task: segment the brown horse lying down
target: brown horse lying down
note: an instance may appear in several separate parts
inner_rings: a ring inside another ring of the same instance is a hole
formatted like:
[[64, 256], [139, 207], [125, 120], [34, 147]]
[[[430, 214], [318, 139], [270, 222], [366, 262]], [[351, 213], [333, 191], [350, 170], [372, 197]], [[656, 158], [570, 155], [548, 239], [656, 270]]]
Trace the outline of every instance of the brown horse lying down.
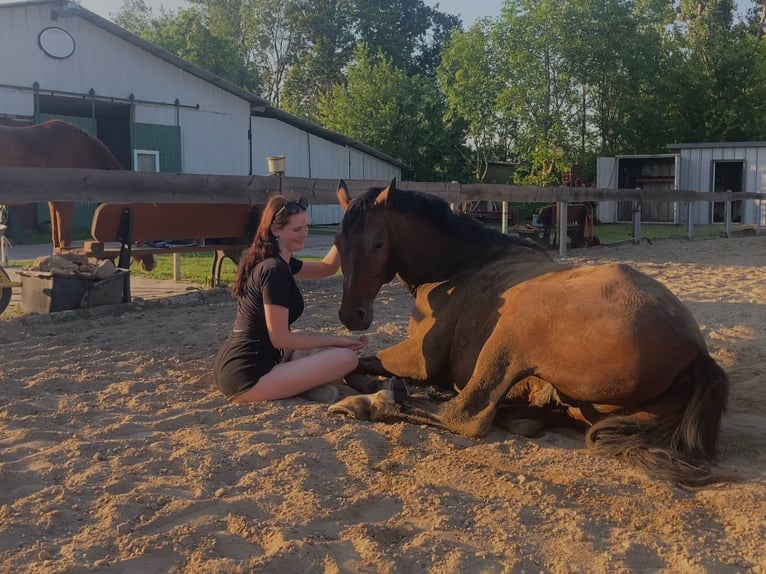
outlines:
[[[412, 381], [440, 385], [458, 393], [441, 403], [419, 395], [397, 397], [399, 404], [392, 404], [390, 391], [350, 397], [332, 406], [330, 410], [372, 420], [396, 418], [435, 425], [471, 437], [485, 436], [492, 422], [530, 436], [560, 416], [587, 428], [586, 445], [598, 454], [623, 457], [656, 477], [693, 487], [723, 479], [709, 468], [716, 455], [720, 423], [728, 398], [728, 377], [710, 356], [696, 321], [684, 305], [662, 284], [622, 263], [580, 267], [555, 263], [544, 250], [523, 240], [490, 230], [467, 216], [452, 213], [445, 201], [429, 195], [396, 189], [395, 179], [386, 189], [372, 189], [352, 202], [342, 181], [337, 194], [345, 213], [336, 242], [341, 256], [344, 281], [340, 319], [350, 330], [367, 330], [373, 318], [373, 302], [382, 285], [397, 275], [416, 298], [407, 340], [360, 360], [357, 374], [403, 377]], [[353, 375], [348, 382], [363, 383]]]
[[[0, 167], [80, 168], [84, 169], [123, 170], [121, 165], [106, 145], [83, 130], [71, 124], [58, 120], [52, 120], [44, 123], [23, 127], [0, 126]], [[71, 245], [75, 204], [71, 202], [49, 202], [54, 253]], [[147, 272], [154, 268], [155, 262], [153, 255], [136, 259]]]

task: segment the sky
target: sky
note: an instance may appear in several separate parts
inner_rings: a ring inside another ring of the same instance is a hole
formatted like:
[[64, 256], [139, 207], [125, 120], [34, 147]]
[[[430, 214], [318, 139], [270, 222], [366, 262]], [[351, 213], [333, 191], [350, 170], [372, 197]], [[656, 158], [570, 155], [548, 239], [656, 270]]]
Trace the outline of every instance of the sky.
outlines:
[[[433, 6], [438, 2], [440, 11], [451, 14], [460, 15], [466, 28], [478, 18], [499, 16], [503, 0], [425, 0], [425, 4]], [[80, 0], [82, 6], [104, 17], [109, 18], [118, 11], [122, 4], [122, 0]], [[189, 5], [183, 0], [146, 0], [147, 5], [151, 6], [156, 13], [161, 5], [166, 9], [172, 10]]]
[[[460, 16], [466, 29], [477, 19], [485, 17], [497, 18], [500, 14], [503, 0], [425, 0], [425, 4], [433, 6], [438, 3], [440, 11], [447, 13]], [[81, 0], [82, 6], [106, 18], [110, 18], [117, 13], [123, 2], [122, 0]], [[146, 0], [147, 4], [158, 14], [160, 6], [170, 11], [189, 5], [183, 0]], [[753, 0], [737, 0], [736, 3], [740, 11], [744, 13], [748, 7], [753, 5]], [[0, 0], [2, 4], [10, 0]]]

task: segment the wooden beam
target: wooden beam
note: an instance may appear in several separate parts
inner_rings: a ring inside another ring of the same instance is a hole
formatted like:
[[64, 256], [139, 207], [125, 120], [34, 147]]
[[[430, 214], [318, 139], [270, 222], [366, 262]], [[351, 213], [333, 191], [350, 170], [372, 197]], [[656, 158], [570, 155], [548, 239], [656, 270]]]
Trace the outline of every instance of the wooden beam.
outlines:
[[[0, 167], [0, 204], [17, 204], [53, 201], [69, 201], [89, 203], [216, 203], [264, 204], [272, 194], [280, 193], [293, 197], [305, 196], [314, 204], [336, 204], [337, 179], [318, 179], [278, 176], [243, 176], [70, 169]], [[414, 182], [402, 181], [397, 184], [399, 188], [431, 193], [457, 205], [470, 201], [506, 201], [512, 203], [534, 202], [541, 203], [596, 201], [726, 201], [763, 199], [763, 195], [749, 192], [729, 193], [705, 193], [686, 190], [651, 190], [518, 186], [495, 184], [460, 184], [445, 182]], [[388, 186], [389, 180], [350, 180], [346, 182], [353, 198], [370, 188]]]

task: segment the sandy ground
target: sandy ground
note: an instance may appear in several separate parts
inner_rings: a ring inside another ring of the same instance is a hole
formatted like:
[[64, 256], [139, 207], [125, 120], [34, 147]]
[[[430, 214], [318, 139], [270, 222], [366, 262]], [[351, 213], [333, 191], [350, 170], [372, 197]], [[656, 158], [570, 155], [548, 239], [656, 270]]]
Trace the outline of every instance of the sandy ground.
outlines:
[[[0, 320], [0, 572], [158, 572], [329, 573], [716, 572], [766, 572], [766, 236], [672, 242], [581, 250], [566, 259], [579, 262], [626, 261], [666, 283], [688, 305], [700, 323], [711, 351], [732, 377], [732, 398], [721, 436], [722, 468], [739, 470], [742, 480], [692, 493], [650, 479], [619, 461], [590, 456], [575, 431], [550, 432], [538, 439], [525, 439], [496, 428], [484, 440], [471, 440], [429, 427], [362, 422], [328, 414], [326, 405], [293, 399], [262, 405], [228, 406], [215, 389], [209, 372], [213, 355], [231, 327], [235, 307], [226, 293], [210, 292], [116, 309], [108, 308]], [[411, 300], [397, 282], [382, 291], [370, 336], [373, 349], [402, 339]], [[299, 322], [308, 331], [344, 332], [336, 321], [341, 282], [334, 280], [303, 284], [309, 310]]]

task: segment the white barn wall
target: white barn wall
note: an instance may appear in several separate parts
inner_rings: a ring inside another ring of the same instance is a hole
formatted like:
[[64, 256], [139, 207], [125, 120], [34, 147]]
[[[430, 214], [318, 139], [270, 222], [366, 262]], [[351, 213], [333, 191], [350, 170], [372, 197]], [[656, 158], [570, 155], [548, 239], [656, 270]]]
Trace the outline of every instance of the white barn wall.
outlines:
[[[199, 106], [198, 110], [180, 107], [180, 120], [184, 170], [193, 173], [232, 174], [247, 174], [249, 170], [247, 134], [250, 112], [250, 103], [161, 59], [80, 17], [62, 17], [55, 21], [49, 17], [53, 5], [31, 5], [3, 9], [0, 21], [0, 83], [30, 87], [37, 81], [43, 89], [84, 93], [92, 88], [98, 96], [126, 99], [133, 94], [137, 102], [135, 106], [135, 121], [176, 125], [175, 106], [144, 105], [141, 100], [172, 104], [177, 98], [182, 106]], [[74, 54], [65, 60], [47, 57], [37, 45], [37, 37], [42, 28], [56, 26], [66, 30], [74, 37], [76, 45]], [[3, 90], [0, 102], [0, 113], [33, 114], [33, 95], [31, 90], [8, 97], [8, 90]]]
[[17, 90], [0, 87], [0, 114], [8, 116], [24, 116], [31, 117], [34, 112], [34, 104], [32, 99], [29, 95]]
[[[319, 178], [328, 179], [338, 178], [357, 179], [388, 179], [401, 177], [401, 171], [398, 167], [353, 148], [338, 144], [275, 119], [259, 117], [252, 117], [253, 140], [252, 145], [253, 173], [257, 175], [268, 175], [267, 157], [274, 155], [285, 155], [285, 174], [294, 177]], [[342, 209], [335, 205], [311, 205], [310, 211], [312, 225], [333, 225], [339, 223], [342, 218]]]
[[[41, 94], [65, 97], [61, 92], [70, 92], [75, 99], [93, 90], [97, 100], [132, 105], [132, 122], [181, 127], [181, 167], [184, 172], [240, 175], [268, 173], [266, 156], [286, 155], [286, 174], [297, 177], [390, 179], [401, 174], [396, 165], [346, 145], [344, 137], [337, 133], [338, 143], [316, 135], [310, 127], [302, 129], [282, 120], [251, 115], [251, 103], [259, 107], [266, 102], [220, 79], [208, 81], [205, 71], [200, 70], [201, 77], [179, 65], [159, 48], [150, 47], [151, 52], [123, 37], [123, 33], [82, 8], [75, 8], [71, 15], [63, 15], [60, 3], [37, 3], [24, 5], [0, 6], [0, 84], [17, 87], [0, 87], [0, 115], [32, 117], [35, 112], [33, 84], [38, 82]], [[39, 32], [50, 25], [61, 28], [72, 34], [76, 49], [69, 58], [59, 59], [48, 57], [37, 44]], [[338, 206], [312, 206], [313, 223], [337, 223], [342, 216]], [[50, 16], [53, 10], [60, 15], [55, 20]]]
[[395, 177], [401, 181], [401, 169], [384, 161], [354, 149], [350, 149], [350, 179], [376, 179], [385, 181], [389, 181]]
[[308, 133], [283, 122], [271, 118], [253, 117], [251, 121], [252, 129], [252, 159], [254, 175], [269, 175], [266, 157], [281, 155], [286, 157], [286, 175], [294, 177], [310, 177], [310, 170], [308, 150], [309, 142]]
[[312, 178], [331, 178], [342, 177], [347, 178], [349, 171], [349, 150], [344, 146], [339, 145], [310, 133], [309, 138], [310, 160], [310, 169]]
[[248, 136], [249, 114], [204, 114], [191, 110], [181, 109], [180, 115], [183, 161], [183, 171], [189, 173], [229, 175], [249, 175], [249, 147]]
[[[607, 189], [618, 189], [617, 158], [613, 157], [597, 157], [597, 187]], [[617, 202], [611, 201], [603, 201], [598, 203], [596, 216], [599, 222], [604, 223], [615, 223], [617, 219]]]

